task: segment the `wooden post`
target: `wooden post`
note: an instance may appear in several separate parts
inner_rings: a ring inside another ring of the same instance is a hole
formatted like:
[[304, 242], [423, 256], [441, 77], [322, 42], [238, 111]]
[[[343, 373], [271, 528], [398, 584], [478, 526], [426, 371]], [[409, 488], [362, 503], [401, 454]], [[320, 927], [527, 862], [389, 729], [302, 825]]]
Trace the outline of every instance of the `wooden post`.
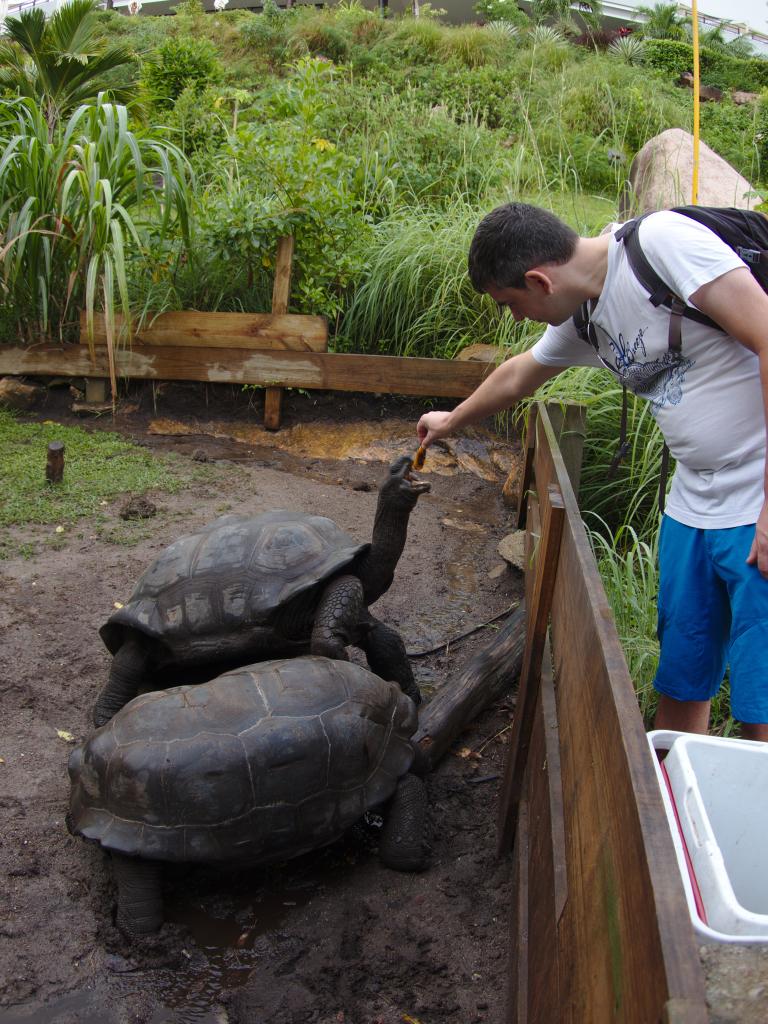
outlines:
[[102, 404], [106, 402], [106, 380], [102, 378], [86, 378], [85, 383], [85, 402], [93, 404]]
[[50, 483], [59, 483], [63, 480], [64, 464], [64, 455], [65, 447], [63, 443], [59, 441], [54, 441], [49, 443], [47, 450], [46, 479]]
[[586, 407], [582, 404], [570, 401], [549, 401], [545, 405], [575, 496], [578, 499], [584, 444], [586, 433]]
[[[284, 236], [279, 239], [278, 243], [272, 301], [272, 314], [287, 314], [290, 295], [294, 241], [293, 236]], [[267, 387], [265, 391], [264, 420], [264, 427], [269, 430], [278, 430], [281, 422], [282, 387]]]
[[565, 508], [560, 490], [555, 484], [549, 484], [546, 497], [542, 495], [541, 505], [542, 519], [540, 544], [535, 558], [533, 585], [527, 607], [528, 620], [525, 646], [519, 684], [516, 710], [499, 799], [497, 855], [501, 856], [508, 851], [514, 838], [526, 764], [540, 682], [542, 661], [556, 575], [565, 515]]
[[516, 520], [515, 525], [517, 529], [523, 529], [526, 523], [527, 507], [527, 493], [530, 487], [533, 476], [533, 463], [534, 457], [537, 413], [536, 406], [531, 406], [529, 413], [523, 462], [517, 478], [508, 479], [504, 486], [503, 494], [509, 496], [508, 500], [516, 509]]

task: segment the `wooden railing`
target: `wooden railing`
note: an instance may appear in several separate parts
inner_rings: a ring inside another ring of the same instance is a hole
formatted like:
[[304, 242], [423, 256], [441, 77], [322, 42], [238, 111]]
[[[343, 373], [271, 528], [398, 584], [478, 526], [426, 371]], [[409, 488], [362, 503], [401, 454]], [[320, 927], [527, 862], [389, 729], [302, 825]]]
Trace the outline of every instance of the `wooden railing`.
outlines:
[[502, 786], [499, 811], [499, 852], [513, 851], [513, 878], [509, 1020], [521, 1024], [607, 1024], [611, 1022], [690, 1024], [707, 1021], [703, 976], [671, 839], [634, 690], [567, 471], [546, 408], [539, 406], [530, 434], [527, 494], [527, 632], [516, 714]]

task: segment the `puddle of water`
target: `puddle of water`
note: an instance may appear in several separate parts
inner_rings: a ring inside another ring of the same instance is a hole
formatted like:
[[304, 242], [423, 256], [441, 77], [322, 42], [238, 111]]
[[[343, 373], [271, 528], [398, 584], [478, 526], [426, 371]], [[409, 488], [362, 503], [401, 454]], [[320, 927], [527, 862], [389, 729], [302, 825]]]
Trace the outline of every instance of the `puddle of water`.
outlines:
[[215, 1005], [225, 989], [230, 990], [245, 984], [268, 950], [269, 939], [265, 936], [283, 926], [295, 908], [306, 905], [318, 889], [316, 885], [266, 888], [262, 881], [251, 887], [236, 878], [224, 908], [211, 911], [190, 899], [183, 891], [175, 899], [171, 893], [166, 905], [166, 917], [169, 922], [182, 925], [188, 929], [192, 940], [184, 953], [189, 962], [182, 971], [161, 969], [153, 974], [153, 989], [166, 1008], [175, 1012], [173, 1017], [154, 1016], [149, 1024], [210, 1024], [217, 1020]]
[[451, 602], [462, 597], [472, 597], [477, 594], [479, 587], [479, 577], [477, 569], [473, 563], [452, 563], [445, 566], [445, 578]]

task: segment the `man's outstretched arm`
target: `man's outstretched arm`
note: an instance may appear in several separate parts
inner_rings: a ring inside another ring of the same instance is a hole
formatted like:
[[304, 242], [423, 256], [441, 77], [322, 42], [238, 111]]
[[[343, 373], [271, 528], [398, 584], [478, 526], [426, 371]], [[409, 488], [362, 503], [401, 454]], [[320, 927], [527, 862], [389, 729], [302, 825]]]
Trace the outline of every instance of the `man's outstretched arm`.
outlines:
[[462, 428], [510, 407], [517, 401], [534, 393], [537, 388], [562, 371], [565, 367], [544, 366], [527, 351], [507, 360], [494, 370], [471, 395], [450, 412], [437, 410], [424, 414], [417, 423], [417, 431], [420, 444], [427, 447], [439, 438], [454, 434]]

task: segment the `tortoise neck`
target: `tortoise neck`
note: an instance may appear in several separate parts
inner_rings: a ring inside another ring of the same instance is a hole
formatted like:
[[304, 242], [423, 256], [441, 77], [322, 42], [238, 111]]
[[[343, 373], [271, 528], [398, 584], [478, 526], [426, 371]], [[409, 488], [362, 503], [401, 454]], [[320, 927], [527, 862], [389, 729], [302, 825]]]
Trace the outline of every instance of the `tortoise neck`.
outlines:
[[374, 523], [371, 548], [364, 557], [361, 566], [360, 577], [363, 584], [367, 604], [373, 603], [388, 589], [392, 582], [396, 566], [402, 554], [406, 541], [410, 509], [393, 509], [382, 494], [379, 498]]

